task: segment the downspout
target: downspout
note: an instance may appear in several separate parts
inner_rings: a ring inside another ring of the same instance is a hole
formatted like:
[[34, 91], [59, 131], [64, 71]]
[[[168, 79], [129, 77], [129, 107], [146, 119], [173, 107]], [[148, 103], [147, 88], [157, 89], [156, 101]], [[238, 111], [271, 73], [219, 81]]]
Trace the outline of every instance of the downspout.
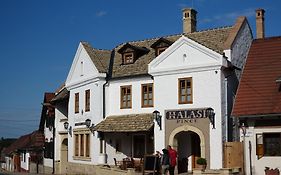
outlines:
[[225, 88], [224, 86], [225, 90], [225, 130], [226, 132], [225, 135], [226, 133], [225, 137], [226, 135], [225, 141], [228, 141], [228, 77], [231, 75], [229, 75], [225, 77], [224, 82]]
[[[105, 83], [103, 85], [103, 119], [107, 118], [106, 117], [106, 100], [105, 87], [109, 84], [108, 80], [112, 77], [113, 61], [114, 60], [115, 50], [113, 49], [110, 56], [110, 62], [109, 60], [108, 70], [106, 74], [105, 81]], [[106, 147], [105, 136], [104, 134], [101, 134], [100, 138], [102, 143], [102, 148], [99, 149], [103, 149], [100, 152], [105, 155], [105, 163], [107, 163], [107, 159], [106, 155], [107, 155], [106, 151]]]

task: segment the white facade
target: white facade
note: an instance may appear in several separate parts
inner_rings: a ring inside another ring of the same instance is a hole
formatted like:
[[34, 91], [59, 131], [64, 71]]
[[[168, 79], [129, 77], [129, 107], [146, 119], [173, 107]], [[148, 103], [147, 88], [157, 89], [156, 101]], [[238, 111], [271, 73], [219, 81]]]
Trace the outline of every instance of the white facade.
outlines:
[[[80, 43], [78, 48], [70, 71], [67, 78], [65, 86], [70, 91], [69, 98], [68, 115], [68, 119], [69, 127], [72, 127], [72, 133], [68, 135], [68, 151], [68, 160], [69, 162], [91, 164], [99, 164], [100, 156], [99, 150], [96, 146], [100, 143], [97, 132], [93, 135], [87, 127], [83, 124], [79, 126], [75, 126], [75, 123], [82, 123], [89, 119], [90, 119], [92, 124], [96, 124], [100, 122], [103, 118], [103, 86], [106, 82], [105, 80], [106, 74], [102, 73], [99, 73], [97, 69], [81, 43]], [[90, 145], [96, 145], [94, 146], [90, 146], [90, 159], [85, 160], [78, 158], [74, 159], [74, 135], [76, 131], [80, 131], [80, 129], [84, 129], [88, 133], [90, 134]], [[85, 111], [85, 91], [90, 89], [90, 111]], [[75, 103], [75, 93], [79, 93], [79, 113], [75, 113], [74, 109]]]
[[[250, 166], [252, 170], [252, 174], [259, 175], [264, 175], [264, 173], [265, 167], [269, 167], [270, 169], [274, 169], [276, 168], [281, 169], [281, 157], [279, 156], [264, 156], [260, 158], [257, 155], [256, 151], [258, 142], [256, 137], [260, 134], [261, 135], [265, 133], [281, 133], [281, 128], [268, 127], [266, 128], [256, 128], [252, 126], [246, 128], [245, 141], [244, 147], [245, 153], [244, 151], [245, 156], [245, 160], [246, 174], [249, 175], [250, 173]], [[241, 130], [240, 137], [240, 141], [244, 141], [243, 135]], [[251, 152], [252, 154], [250, 155], [250, 143], [251, 145]], [[250, 157], [251, 155], [251, 166], [250, 163]]]
[[66, 165], [65, 165], [67, 161], [67, 155], [68, 147], [67, 149], [68, 141], [68, 127], [66, 130], [64, 127], [64, 123], [67, 122], [68, 122], [68, 113], [67, 111], [68, 107], [68, 103], [67, 105], [68, 100], [65, 101], [67, 102], [62, 102], [56, 103], [55, 114], [55, 123], [56, 133], [54, 149], [55, 151], [55, 157], [54, 155], [55, 161], [55, 168], [56, 166], [55, 172], [57, 173], [64, 174], [66, 171]]
[[[221, 120], [223, 113], [223, 105], [222, 101], [224, 92], [221, 85], [224, 83], [223, 72], [221, 72], [221, 68], [226, 65], [226, 60], [220, 55], [200, 45], [185, 37], [182, 37], [171, 46], [162, 54], [149, 64], [149, 73], [154, 76], [155, 94], [155, 109], [159, 110], [161, 114], [164, 114], [166, 109], [177, 109], [211, 107], [215, 110], [216, 116], [215, 124], [217, 129], [210, 129], [210, 150], [218, 150], [210, 152], [211, 156], [210, 165], [211, 169], [217, 169], [222, 167], [222, 134], [227, 131], [222, 131]], [[191, 104], [178, 105], [178, 78], [192, 77], [193, 97], [193, 103]], [[155, 135], [159, 135], [163, 137], [155, 137], [155, 144], [156, 150], [161, 150], [166, 146], [164, 143], [164, 138], [165, 128], [161, 132], [156, 126], [155, 131]]]
[[21, 169], [23, 169], [25, 171], [29, 171], [30, 169], [29, 170], [30, 164], [30, 153], [28, 152], [23, 152], [22, 154], [21, 152], [21, 156], [20, 165]]
[[[191, 141], [194, 133], [199, 139], [199, 146], [200, 157], [208, 158], [208, 165], [210, 169], [219, 169], [223, 167], [223, 143], [228, 140], [228, 121], [233, 102], [233, 98], [238, 84], [239, 72], [235, 72], [233, 65], [238, 68], [242, 69], [244, 65], [247, 54], [252, 41], [252, 35], [248, 23], [243, 21], [231, 44], [230, 48], [226, 48], [223, 53], [219, 53], [204, 46], [195, 41], [183, 36], [178, 39], [163, 52], [148, 64], [148, 74], [139, 76], [120, 77], [109, 79], [105, 73], [100, 73], [87, 52], [82, 43], [80, 43], [67, 78], [65, 86], [69, 92], [68, 117], [67, 121], [71, 130], [62, 128], [66, 117], [58, 112], [59, 117], [56, 122], [57, 131], [62, 134], [67, 132], [68, 142], [68, 161], [73, 163], [86, 164], [114, 164], [113, 159], [121, 160], [122, 158], [134, 155], [134, 148], [133, 139], [136, 134], [145, 135], [145, 140], [148, 141], [149, 134], [122, 132], [117, 133], [109, 132], [100, 133], [93, 131], [86, 127], [85, 120], [90, 119], [92, 124], [96, 125], [109, 116], [119, 116], [131, 114], [151, 114], [154, 110], [158, 110], [162, 116], [162, 130], [154, 120], [154, 128], [152, 133], [153, 145], [151, 149], [155, 151], [160, 151], [169, 144], [176, 148], [184, 149], [187, 145], [186, 151], [179, 150], [181, 158], [188, 158], [190, 163], [194, 158], [190, 155], [184, 155], [188, 152], [191, 152]], [[198, 119], [198, 123], [183, 123], [177, 124], [166, 119], [166, 112], [172, 110], [181, 110], [208, 109], [213, 108], [215, 115], [214, 126], [207, 117]], [[188, 104], [179, 104], [178, 89], [179, 91], [179, 78], [192, 78], [192, 103]], [[75, 155], [75, 134], [82, 134], [90, 134], [90, 153], [89, 157]], [[153, 107], [142, 107], [142, 85], [153, 83]], [[121, 109], [121, 95], [120, 91], [122, 86], [130, 86], [132, 107], [125, 109]], [[85, 112], [86, 90], [90, 90], [90, 110]], [[56, 141], [58, 143], [55, 150], [57, 151], [56, 160], [60, 160], [60, 147], [62, 140], [59, 136]], [[79, 111], [75, 113], [75, 96], [79, 95]], [[117, 139], [121, 139], [122, 152], [118, 152], [116, 146]], [[189, 138], [178, 145], [179, 139], [184, 140], [185, 136]], [[193, 164], [188, 164], [189, 170], [195, 168]]]

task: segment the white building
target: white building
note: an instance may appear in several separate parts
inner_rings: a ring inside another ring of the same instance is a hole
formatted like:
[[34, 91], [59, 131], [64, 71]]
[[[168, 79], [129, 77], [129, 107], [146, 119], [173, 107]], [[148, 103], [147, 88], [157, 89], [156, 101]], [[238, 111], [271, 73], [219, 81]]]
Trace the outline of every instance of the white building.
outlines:
[[[196, 11], [192, 9], [183, 9], [183, 34], [161, 37], [138, 41], [134, 41], [121, 44], [111, 51], [94, 49], [89, 44], [84, 42], [80, 43], [66, 81], [65, 86], [69, 92], [68, 117], [68, 128], [72, 128], [68, 135], [68, 158], [69, 164], [68, 171], [82, 171], [89, 168], [93, 164], [114, 164], [114, 158], [119, 160], [125, 157], [141, 158], [146, 154], [152, 154], [157, 150], [161, 151], [168, 143], [178, 151], [178, 171], [185, 172], [187, 168], [181, 165], [188, 160], [188, 167], [189, 171], [196, 167], [195, 160], [199, 157], [205, 157], [208, 162], [208, 168], [213, 169], [223, 168], [223, 151], [222, 144], [229, 139], [229, 117], [240, 74], [252, 41], [251, 29], [245, 17], [240, 17], [233, 26], [201, 31], [196, 31]], [[155, 121], [152, 114], [157, 109], [162, 117]]]
[[62, 174], [66, 174], [66, 170], [68, 159], [68, 133], [72, 134], [72, 129], [73, 128], [69, 127], [68, 120], [68, 102], [69, 94], [64, 85], [58, 89], [55, 93], [55, 97], [53, 98], [51, 102], [55, 107], [55, 143], [54, 148], [55, 154], [54, 159], [55, 157], [55, 173]]

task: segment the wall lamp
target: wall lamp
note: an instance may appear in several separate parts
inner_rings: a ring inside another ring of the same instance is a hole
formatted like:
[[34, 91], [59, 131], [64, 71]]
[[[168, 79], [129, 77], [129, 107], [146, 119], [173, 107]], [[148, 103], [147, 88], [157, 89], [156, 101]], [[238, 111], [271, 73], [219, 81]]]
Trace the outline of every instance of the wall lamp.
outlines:
[[85, 122], [86, 127], [90, 129], [90, 130], [93, 134], [94, 136], [94, 130], [95, 132], [94, 127], [96, 125], [92, 124], [91, 126], [91, 120], [90, 119], [86, 119]]
[[206, 111], [206, 115], [209, 119], [213, 127], [212, 129], [215, 129], [215, 113], [213, 108], [207, 108]]
[[68, 125], [70, 124], [68, 122], [64, 122], [63, 126], [64, 124], [64, 128], [66, 131], [67, 129], [69, 134], [72, 138], [72, 127]]
[[246, 127], [244, 123], [242, 123], [242, 125], [240, 127], [242, 131], [243, 136], [245, 139], [246, 131]]
[[155, 110], [153, 113], [153, 117], [157, 123], [160, 129], [161, 131], [162, 129], [162, 116], [161, 116], [159, 111]]

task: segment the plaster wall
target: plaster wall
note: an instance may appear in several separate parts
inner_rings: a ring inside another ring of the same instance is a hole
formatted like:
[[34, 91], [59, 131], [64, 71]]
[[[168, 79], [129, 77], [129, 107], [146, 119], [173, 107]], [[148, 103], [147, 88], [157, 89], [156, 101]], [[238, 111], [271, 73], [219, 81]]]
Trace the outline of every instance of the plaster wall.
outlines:
[[[72, 128], [72, 130], [79, 129], [83, 129], [83, 128], [88, 130], [84, 124], [75, 127], [75, 123], [81, 123], [85, 122], [86, 118], [91, 120], [91, 124], [96, 124], [100, 122], [103, 118], [103, 84], [106, 82], [101, 80], [100, 81], [90, 82], [90, 83], [70, 90], [69, 107], [69, 116], [68, 120], [69, 124]], [[74, 147], [74, 143], [73, 130], [72, 132], [72, 136], [69, 137], [68, 142], [68, 149], [70, 150], [68, 153], [68, 159], [70, 162], [83, 163], [90, 164], [88, 163], [93, 163], [97, 164], [98, 163], [99, 151], [99, 141], [97, 132], [94, 133], [96, 134], [90, 134], [90, 143], [91, 141], [90, 153], [91, 161], [83, 161], [75, 160], [73, 159]], [[90, 89], [90, 111], [86, 112], [85, 109], [85, 90], [87, 90]], [[75, 93], [79, 93], [79, 113], [75, 113], [74, 111]]]
[[[260, 128], [248, 127], [247, 130], [245, 140], [245, 144], [244, 146], [246, 158], [246, 175], [250, 175], [250, 159], [249, 154], [250, 156], [249, 149], [249, 142], [251, 142], [252, 154], [251, 153], [252, 165], [252, 173], [256, 175], [264, 175], [264, 171], [265, 167], [268, 167], [273, 169], [277, 168], [281, 171], [281, 163], [280, 165], [281, 160], [281, 156], [264, 156], [259, 159], [258, 158], [256, 154], [256, 134], [269, 133], [281, 133], [281, 129], [280, 127], [274, 128], [268, 128], [270, 127], [264, 128]], [[240, 137], [241, 135], [240, 140], [243, 141], [243, 135], [241, 130]]]
[[29, 166], [30, 160], [29, 162], [30, 155], [27, 151], [26, 153], [21, 153], [21, 158], [22, 156], [20, 164], [21, 168], [27, 171], [29, 170]]
[[[146, 76], [148, 77], [138, 78], [133, 78], [122, 80], [116, 80], [110, 81], [109, 85], [107, 88], [106, 95], [107, 93], [106, 100], [106, 116], [117, 115], [131, 114], [144, 113], [152, 113], [154, 108], [152, 107], [141, 108], [141, 92], [142, 92], [141, 88], [142, 84], [154, 83], [153, 82], [153, 81], [150, 77]], [[128, 86], [126, 85], [131, 85], [132, 95], [132, 108], [126, 109], [121, 109], [120, 102], [120, 93], [121, 95], [120, 87], [123, 86]]]

